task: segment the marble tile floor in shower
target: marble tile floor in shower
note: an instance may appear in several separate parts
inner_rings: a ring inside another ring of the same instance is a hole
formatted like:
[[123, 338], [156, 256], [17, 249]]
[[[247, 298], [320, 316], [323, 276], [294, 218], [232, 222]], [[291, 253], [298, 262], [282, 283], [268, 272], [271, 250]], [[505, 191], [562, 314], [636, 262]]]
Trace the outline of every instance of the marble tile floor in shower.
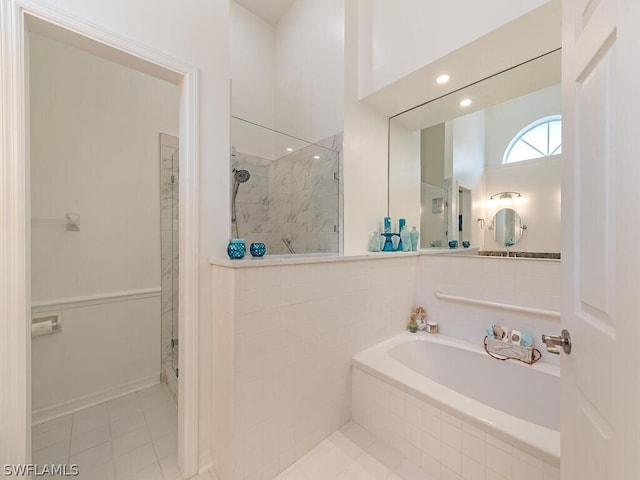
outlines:
[[[93, 480], [183, 480], [177, 468], [177, 406], [164, 383], [34, 426], [32, 430], [33, 462], [39, 465], [50, 464], [78, 465], [79, 475], [75, 477], [59, 477]], [[206, 475], [202, 480], [212, 480], [211, 476]]]
[[403, 457], [403, 455], [388, 445], [376, 439], [371, 433], [354, 423], [350, 422], [335, 432], [278, 476], [274, 480], [433, 480], [433, 478], [413, 462]]

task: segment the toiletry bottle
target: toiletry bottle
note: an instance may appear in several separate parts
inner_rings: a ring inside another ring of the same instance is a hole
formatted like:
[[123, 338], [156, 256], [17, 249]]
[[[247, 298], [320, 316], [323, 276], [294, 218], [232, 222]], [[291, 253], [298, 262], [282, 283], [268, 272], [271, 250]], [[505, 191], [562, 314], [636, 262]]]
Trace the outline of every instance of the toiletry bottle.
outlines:
[[379, 252], [381, 249], [381, 239], [380, 235], [376, 230], [371, 238], [369, 244], [369, 250], [372, 252]]
[[411, 249], [412, 251], [416, 251], [418, 250], [418, 246], [419, 232], [416, 228], [416, 226], [413, 226], [411, 231], [408, 233], [410, 233], [411, 245]]
[[400, 236], [402, 244], [402, 251], [409, 251], [411, 247], [411, 243], [410, 234], [406, 227], [406, 225], [403, 225], [402, 229], [400, 232]]

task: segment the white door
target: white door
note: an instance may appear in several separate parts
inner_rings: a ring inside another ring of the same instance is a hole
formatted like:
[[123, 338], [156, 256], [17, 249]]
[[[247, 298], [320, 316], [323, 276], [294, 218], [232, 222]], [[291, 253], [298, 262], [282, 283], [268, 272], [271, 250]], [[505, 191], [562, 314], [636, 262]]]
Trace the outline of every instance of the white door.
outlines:
[[640, 245], [640, 80], [640, 0], [563, 0], [563, 299], [563, 326], [571, 332], [573, 351], [562, 359], [562, 480], [623, 480], [640, 478]]

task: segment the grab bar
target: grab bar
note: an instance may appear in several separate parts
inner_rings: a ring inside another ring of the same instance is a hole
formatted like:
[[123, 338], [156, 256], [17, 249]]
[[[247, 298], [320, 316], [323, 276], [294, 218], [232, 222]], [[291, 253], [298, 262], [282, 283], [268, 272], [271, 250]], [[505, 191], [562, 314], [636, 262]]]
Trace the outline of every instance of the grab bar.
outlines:
[[445, 294], [437, 290], [434, 295], [438, 299], [481, 306], [497, 308], [522, 313], [527, 313], [541, 316], [545, 316], [560, 319], [560, 312], [535, 308], [509, 304], [458, 296]]

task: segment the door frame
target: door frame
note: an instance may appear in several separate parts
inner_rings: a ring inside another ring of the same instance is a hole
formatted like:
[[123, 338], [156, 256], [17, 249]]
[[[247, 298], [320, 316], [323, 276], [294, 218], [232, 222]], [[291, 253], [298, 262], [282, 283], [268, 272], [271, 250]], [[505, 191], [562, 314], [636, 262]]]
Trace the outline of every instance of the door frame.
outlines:
[[177, 84], [180, 89], [179, 134], [180, 160], [179, 243], [179, 327], [181, 334], [178, 416], [178, 462], [182, 473], [187, 478], [197, 474], [199, 469], [198, 398], [199, 277], [198, 273], [199, 241], [199, 150], [198, 69], [130, 39], [36, 1], [22, 0], [0, 0], [0, 153], [0, 226], [0, 318], [0, 422], [3, 426], [3, 436], [0, 440], [0, 453], [5, 463], [29, 463], [31, 459], [31, 420], [30, 245], [28, 68], [27, 21], [34, 19], [86, 40], [115, 60]]

